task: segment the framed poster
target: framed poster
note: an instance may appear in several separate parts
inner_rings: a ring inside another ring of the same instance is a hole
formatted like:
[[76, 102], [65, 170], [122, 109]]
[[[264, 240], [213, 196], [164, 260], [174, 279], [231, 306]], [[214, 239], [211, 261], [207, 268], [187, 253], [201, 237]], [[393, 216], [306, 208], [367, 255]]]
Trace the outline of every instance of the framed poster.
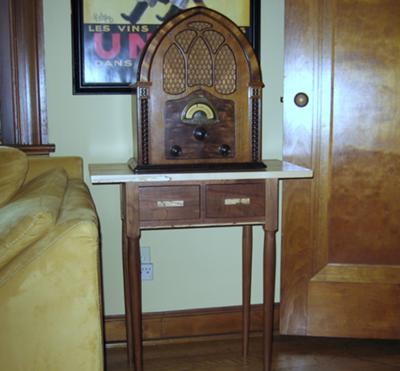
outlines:
[[147, 42], [162, 23], [182, 10], [197, 6], [205, 6], [223, 14], [240, 26], [258, 54], [259, 50], [260, 0], [111, 0], [71, 0], [72, 10], [73, 70], [73, 94], [102, 93], [132, 94], [136, 91], [130, 86], [135, 83], [138, 65], [143, 50]]

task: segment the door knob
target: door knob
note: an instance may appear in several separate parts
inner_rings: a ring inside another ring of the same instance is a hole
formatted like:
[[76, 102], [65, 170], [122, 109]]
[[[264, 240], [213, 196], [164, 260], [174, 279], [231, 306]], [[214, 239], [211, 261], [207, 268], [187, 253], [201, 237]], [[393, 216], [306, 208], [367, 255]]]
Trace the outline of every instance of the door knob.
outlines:
[[300, 92], [296, 94], [294, 98], [294, 101], [297, 106], [301, 108], [306, 106], [308, 104], [309, 100], [309, 98], [307, 94], [302, 92]]

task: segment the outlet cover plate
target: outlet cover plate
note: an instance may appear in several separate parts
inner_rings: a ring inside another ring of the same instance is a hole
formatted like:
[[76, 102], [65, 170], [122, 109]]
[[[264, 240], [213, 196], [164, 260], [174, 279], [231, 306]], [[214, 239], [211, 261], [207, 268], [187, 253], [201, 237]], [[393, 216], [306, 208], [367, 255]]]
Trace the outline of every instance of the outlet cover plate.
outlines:
[[141, 266], [141, 280], [144, 281], [149, 280], [153, 280], [153, 264], [151, 263], [142, 263]]

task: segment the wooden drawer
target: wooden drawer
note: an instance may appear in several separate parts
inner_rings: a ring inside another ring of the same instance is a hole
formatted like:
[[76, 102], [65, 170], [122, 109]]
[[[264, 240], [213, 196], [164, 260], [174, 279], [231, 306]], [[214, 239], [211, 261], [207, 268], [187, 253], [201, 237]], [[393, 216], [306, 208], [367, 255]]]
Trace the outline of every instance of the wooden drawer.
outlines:
[[222, 218], [263, 217], [265, 214], [265, 186], [264, 182], [259, 182], [255, 183], [234, 184], [214, 185], [206, 185], [206, 218]]
[[200, 218], [200, 195], [199, 186], [193, 185], [195, 186], [161, 186], [139, 187], [139, 203], [140, 217], [142, 221], [186, 220], [191, 220]]

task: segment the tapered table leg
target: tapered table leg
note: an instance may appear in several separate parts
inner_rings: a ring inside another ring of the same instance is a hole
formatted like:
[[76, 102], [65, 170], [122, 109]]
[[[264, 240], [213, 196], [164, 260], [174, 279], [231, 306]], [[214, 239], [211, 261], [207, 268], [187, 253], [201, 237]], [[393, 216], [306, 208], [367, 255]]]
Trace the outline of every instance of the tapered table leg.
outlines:
[[264, 227], [264, 247], [263, 270], [263, 303], [264, 331], [264, 371], [270, 371], [272, 362], [273, 321], [274, 305], [275, 281], [276, 251], [276, 232], [278, 228], [278, 179], [270, 179], [265, 181], [266, 199], [266, 219]]
[[127, 329], [129, 363], [134, 365], [134, 371], [143, 371], [142, 342], [142, 304], [141, 281], [140, 244], [139, 210], [138, 187], [133, 183], [126, 183], [124, 190], [124, 231], [126, 235], [123, 255], [124, 261], [124, 276], [125, 282]]
[[124, 291], [126, 332], [127, 346], [128, 360], [129, 364], [133, 365], [134, 361], [133, 340], [132, 323], [131, 296], [131, 292], [129, 270], [129, 258], [128, 251], [129, 253], [128, 235], [129, 229], [127, 217], [128, 212], [126, 205], [127, 201], [127, 197], [126, 184], [121, 185], [121, 208], [122, 230], [122, 253], [123, 271]]
[[128, 252], [128, 239], [125, 232], [125, 224], [123, 227], [123, 268], [124, 284], [125, 306], [125, 312], [126, 330], [127, 344], [128, 360], [131, 365], [134, 361], [133, 342], [132, 324], [131, 305], [131, 292], [129, 275]]
[[276, 256], [275, 247], [275, 231], [265, 231], [264, 252], [264, 302], [263, 306], [264, 328], [264, 371], [271, 371], [272, 351], [273, 327], [274, 290], [275, 284], [275, 260]]
[[133, 344], [131, 345], [133, 349], [135, 371], [143, 371], [142, 346], [142, 311], [141, 288], [141, 275], [140, 252], [139, 238], [128, 238], [128, 258], [129, 266], [128, 268], [131, 291], [130, 303], [132, 319], [132, 337]]
[[242, 322], [243, 330], [242, 349], [244, 362], [247, 360], [249, 344], [250, 318], [251, 294], [252, 251], [252, 226], [247, 226], [247, 225], [243, 227], [242, 245], [242, 289], [243, 317]]

